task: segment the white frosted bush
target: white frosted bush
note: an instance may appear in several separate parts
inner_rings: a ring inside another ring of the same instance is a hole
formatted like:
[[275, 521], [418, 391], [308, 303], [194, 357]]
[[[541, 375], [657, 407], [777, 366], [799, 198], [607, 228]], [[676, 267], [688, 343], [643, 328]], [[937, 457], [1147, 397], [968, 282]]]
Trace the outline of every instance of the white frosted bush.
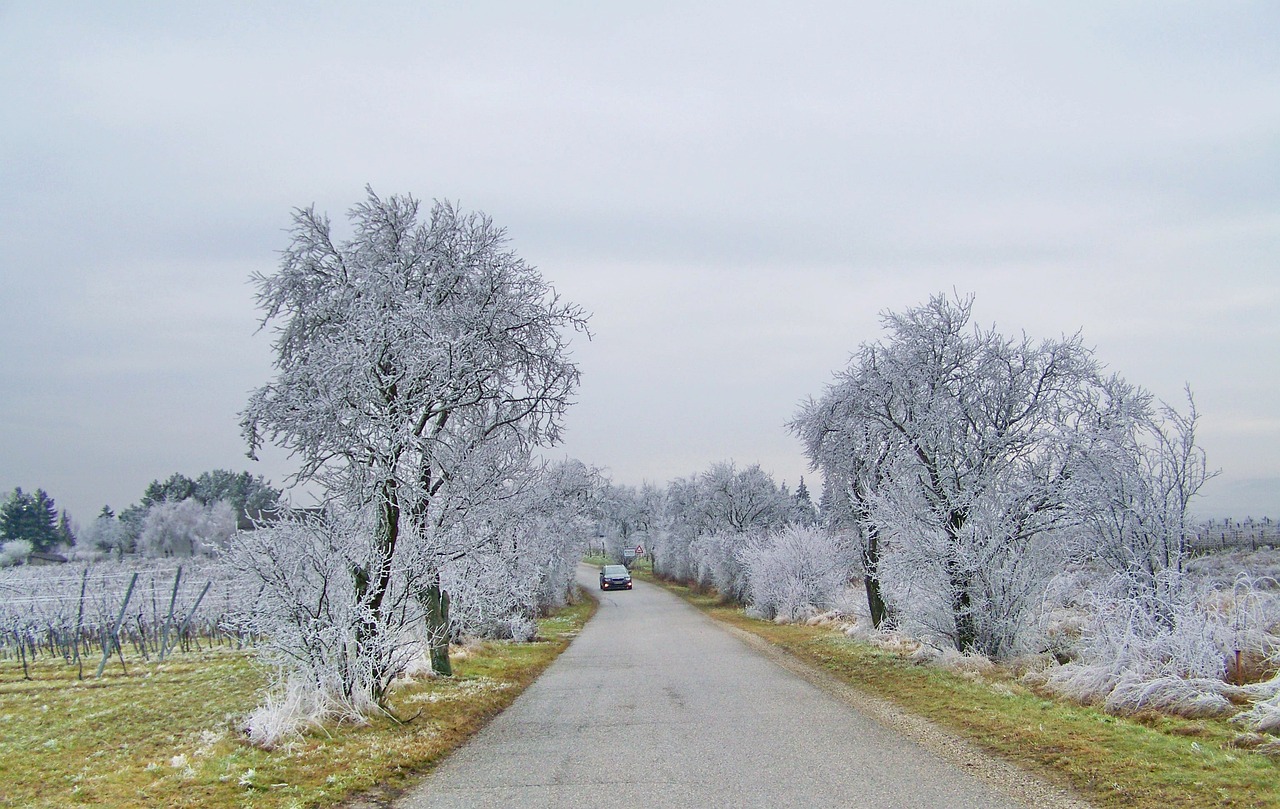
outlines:
[[712, 534], [699, 537], [690, 543], [690, 554], [693, 561], [696, 580], [700, 585], [713, 587], [723, 596], [738, 602], [749, 603], [748, 588], [748, 572], [743, 555], [750, 549], [767, 541], [767, 534], [760, 532], [753, 533]]
[[24, 540], [13, 540], [0, 545], [0, 567], [5, 567], [22, 564], [32, 552], [34, 547], [30, 541]]
[[799, 621], [835, 607], [842, 601], [852, 561], [852, 554], [834, 535], [816, 528], [792, 526], [770, 535], [762, 541], [746, 545], [739, 555], [744, 572], [746, 601], [763, 617], [783, 621]]
[[690, 549], [692, 540], [687, 531], [665, 530], [654, 531], [650, 536], [650, 548], [655, 567], [655, 572], [663, 576], [679, 581], [694, 581], [694, 566]]
[[1207, 608], [1210, 594], [1190, 588], [1182, 578], [1171, 575], [1161, 590], [1170, 596], [1161, 599], [1142, 588], [1130, 588], [1131, 581], [1121, 576], [1113, 580], [1110, 589], [1094, 596], [1092, 617], [1082, 636], [1078, 661], [1034, 675], [1056, 691], [1076, 700], [1101, 704], [1108, 711], [1123, 713], [1149, 708], [1190, 716], [1223, 715], [1233, 710], [1227, 696], [1234, 690], [1223, 681], [1226, 672], [1225, 651], [1233, 636], [1221, 615]]
[[487, 526], [487, 539], [481, 550], [445, 565], [442, 570], [442, 584], [450, 597], [451, 620], [456, 635], [527, 641], [537, 635], [536, 617], [567, 604], [575, 585], [576, 567], [583, 549], [581, 539], [587, 528], [562, 515], [518, 511], [508, 516], [509, 521]]
[[1166, 675], [1152, 678], [1132, 673], [1126, 673], [1120, 677], [1102, 703], [1105, 710], [1115, 713], [1128, 713], [1140, 709], [1151, 709], [1188, 717], [1224, 716], [1232, 714], [1236, 710], [1227, 695], [1238, 690], [1218, 678], [1185, 678]]
[[335, 698], [332, 690], [317, 690], [311, 683], [291, 677], [265, 699], [265, 703], [255, 709], [244, 719], [241, 729], [250, 744], [267, 749], [274, 749], [299, 736], [307, 728], [320, 728], [325, 721], [339, 720], [359, 723], [364, 721], [364, 710]]
[[216, 554], [222, 551], [236, 531], [236, 513], [229, 504], [219, 501], [205, 506], [192, 497], [178, 502], [157, 502], [148, 510], [139, 539], [139, 546], [147, 555], [187, 557], [199, 554]]
[[[1280, 733], [1280, 674], [1267, 683], [1253, 689], [1246, 688], [1245, 690], [1255, 696], [1262, 696], [1251, 708], [1235, 717], [1234, 721], [1261, 732]], [[1265, 696], [1268, 692], [1271, 696]]]

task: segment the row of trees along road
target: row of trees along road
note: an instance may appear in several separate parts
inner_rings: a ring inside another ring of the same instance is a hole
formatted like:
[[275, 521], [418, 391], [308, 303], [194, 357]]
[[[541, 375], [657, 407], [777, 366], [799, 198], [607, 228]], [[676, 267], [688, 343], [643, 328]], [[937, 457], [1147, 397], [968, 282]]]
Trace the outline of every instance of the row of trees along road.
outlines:
[[[790, 426], [803, 441], [813, 465], [824, 473], [827, 520], [855, 534], [861, 553], [870, 612], [877, 626], [893, 613], [884, 588], [892, 579], [913, 605], [935, 604], [932, 630], [953, 640], [958, 650], [1007, 656], [1046, 582], [1071, 559], [1103, 563], [1156, 602], [1171, 603], [1162, 590], [1176, 585], [1193, 531], [1187, 507], [1208, 476], [1203, 455], [1195, 443], [1196, 413], [1156, 406], [1150, 393], [1104, 371], [1078, 335], [1039, 342], [971, 325], [971, 300], [936, 296], [923, 306], [883, 316], [887, 338], [861, 347], [823, 395], [804, 404]], [[893, 570], [886, 570], [886, 547], [892, 547]]]
[[[587, 316], [579, 306], [563, 301], [539, 273], [507, 248], [505, 233], [486, 216], [436, 202], [422, 221], [419, 202], [410, 196], [381, 198], [368, 189], [366, 200], [349, 211], [350, 239], [336, 241], [328, 218], [308, 209], [295, 211], [290, 243], [275, 274], [255, 276], [264, 325], [275, 327], [276, 378], [253, 394], [243, 414], [242, 429], [253, 453], [267, 440], [288, 449], [300, 461], [296, 481], [309, 481], [323, 490], [328, 517], [291, 530], [305, 542], [328, 543], [332, 555], [346, 561], [339, 582], [319, 575], [315, 586], [349, 601], [351, 627], [322, 627], [324, 631], [351, 632], [350, 656], [331, 682], [315, 684], [349, 703], [383, 703], [388, 683], [404, 667], [403, 616], [422, 614], [435, 671], [448, 675], [449, 603], [440, 578], [447, 564], [468, 558], [493, 534], [484, 525], [495, 508], [517, 497], [533, 473], [532, 451], [559, 441], [562, 418], [580, 377], [566, 347], [569, 333], [586, 331]], [[280, 581], [279, 558], [267, 547], [245, 561], [285, 601], [296, 581]]]

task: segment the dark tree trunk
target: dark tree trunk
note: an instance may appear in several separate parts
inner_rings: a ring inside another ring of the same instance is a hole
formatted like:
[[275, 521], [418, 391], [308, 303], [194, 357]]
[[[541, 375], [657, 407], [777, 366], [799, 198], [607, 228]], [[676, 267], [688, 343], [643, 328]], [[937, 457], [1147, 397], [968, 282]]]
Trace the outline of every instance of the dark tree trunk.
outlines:
[[883, 597], [878, 574], [878, 565], [880, 558], [879, 538], [878, 531], [871, 529], [867, 535], [867, 540], [862, 550], [863, 562], [865, 572], [864, 581], [870, 614], [874, 628], [879, 628], [890, 613]]
[[948, 575], [951, 588], [951, 603], [956, 632], [956, 641], [957, 649], [962, 652], [977, 652], [979, 639], [976, 619], [973, 613], [971, 594], [972, 574], [961, 567], [955, 557], [960, 543], [960, 535], [967, 518], [967, 511], [962, 509], [951, 511], [947, 524], [948, 538], [953, 549], [947, 564]]
[[959, 651], [968, 653], [980, 651], [978, 647], [978, 632], [976, 620], [972, 610], [969, 576], [953, 572], [951, 580], [952, 594], [952, 608], [956, 631], [956, 644]]
[[[382, 629], [379, 624], [382, 603], [389, 587], [393, 558], [399, 535], [400, 510], [396, 482], [388, 479], [380, 485], [373, 559], [370, 568], [356, 567], [352, 572], [357, 603], [365, 605], [368, 609], [356, 630], [357, 656], [370, 661], [373, 693], [375, 700], [381, 702], [384, 696], [381, 684], [388, 673], [374, 648], [381, 640]], [[351, 688], [355, 683], [348, 683], [346, 688]]]
[[442, 676], [452, 676], [452, 669], [449, 657], [450, 638], [451, 634], [449, 615], [449, 597], [447, 592], [442, 589], [438, 570], [432, 574], [432, 578], [423, 591], [432, 668], [435, 673]]

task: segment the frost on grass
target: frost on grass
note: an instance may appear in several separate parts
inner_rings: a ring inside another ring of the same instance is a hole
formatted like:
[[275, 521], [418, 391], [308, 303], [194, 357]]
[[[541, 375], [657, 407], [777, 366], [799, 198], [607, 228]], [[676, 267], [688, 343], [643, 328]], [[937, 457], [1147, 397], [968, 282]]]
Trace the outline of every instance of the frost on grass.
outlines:
[[478, 677], [451, 683], [446, 687], [416, 694], [406, 698], [407, 703], [427, 703], [431, 704], [461, 700], [484, 693], [505, 691], [514, 687], [512, 683], [505, 682], [485, 677]]
[[250, 743], [265, 749], [274, 749], [301, 736], [304, 731], [323, 728], [324, 724], [336, 720], [363, 724], [369, 706], [337, 699], [332, 691], [314, 688], [313, 684], [295, 678], [286, 682], [283, 688], [268, 695], [264, 703], [244, 718], [241, 730]]
[[1259, 700], [1242, 721], [1255, 728], [1270, 727], [1266, 685], [1243, 686], [1228, 682], [1228, 662], [1245, 655], [1270, 655], [1277, 640], [1268, 633], [1265, 605], [1248, 584], [1239, 582], [1230, 593], [1194, 586], [1183, 576], [1167, 572], [1160, 588], [1134, 588], [1126, 577], [1118, 577], [1090, 600], [1091, 618], [1083, 632], [1075, 661], [1027, 677], [1077, 701], [1096, 704], [1113, 713], [1129, 713], [1149, 709], [1190, 717], [1228, 716], [1238, 712], [1237, 702]]
[[1280, 733], [1280, 696], [1274, 696], [1269, 699], [1258, 702], [1249, 710], [1238, 715], [1238, 722], [1258, 731], [1276, 733]]

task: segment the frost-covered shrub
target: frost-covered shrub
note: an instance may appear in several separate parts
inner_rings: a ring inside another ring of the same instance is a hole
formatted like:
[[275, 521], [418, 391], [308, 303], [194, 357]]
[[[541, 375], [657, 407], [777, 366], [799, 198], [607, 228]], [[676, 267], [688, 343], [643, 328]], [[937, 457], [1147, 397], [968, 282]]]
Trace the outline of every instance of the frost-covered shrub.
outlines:
[[1241, 689], [1256, 701], [1250, 709], [1236, 716], [1233, 721], [1243, 724], [1257, 731], [1276, 733], [1280, 733], [1280, 673], [1267, 682], [1245, 687]]
[[132, 542], [125, 527], [117, 517], [103, 513], [81, 531], [78, 545], [102, 554], [115, 553], [122, 556], [126, 552], [130, 551]]
[[520, 559], [492, 553], [475, 555], [447, 566], [442, 573], [442, 584], [450, 598], [450, 616], [458, 635], [526, 641], [536, 636], [534, 583], [522, 572]]
[[258, 648], [279, 670], [278, 694], [267, 707], [292, 711], [302, 705], [307, 715], [361, 715], [376, 708], [392, 682], [427, 647], [422, 607], [413, 595], [411, 570], [402, 559], [392, 559], [391, 586], [377, 607], [356, 596], [357, 578], [376, 556], [368, 514], [331, 513], [322, 518], [293, 519], [238, 535], [228, 562], [245, 572], [261, 594], [248, 611], [232, 619], [241, 631], [251, 631], [263, 639]]
[[139, 540], [140, 547], [147, 555], [187, 557], [198, 555], [214, 555], [222, 551], [236, 530], [237, 522], [235, 511], [228, 503], [219, 501], [205, 506], [192, 497], [178, 502], [165, 501], [154, 504], [147, 512]]
[[364, 722], [363, 714], [352, 710], [350, 704], [333, 698], [332, 693], [314, 688], [313, 684], [298, 678], [289, 678], [267, 696], [265, 702], [247, 715], [241, 723], [241, 730], [251, 744], [267, 749], [273, 749], [298, 736], [304, 729], [321, 727], [325, 721], [341, 720], [357, 723]]
[[1170, 572], [1160, 591], [1169, 595], [1157, 599], [1151, 590], [1122, 576], [1115, 577], [1108, 588], [1092, 597], [1091, 618], [1083, 634], [1077, 661], [1042, 674], [1046, 684], [1064, 695], [1085, 702], [1101, 703], [1110, 712], [1128, 712], [1151, 708], [1192, 716], [1220, 714], [1232, 710], [1226, 696], [1226, 649], [1232, 641], [1230, 627], [1208, 607], [1209, 593], [1194, 590], [1178, 575]]
[[842, 598], [847, 582], [853, 554], [848, 546], [839, 542], [839, 537], [815, 528], [794, 526], [770, 535], [762, 541], [745, 546], [738, 555], [745, 575], [745, 601], [755, 612], [768, 619], [798, 621], [834, 607]]
[[1236, 710], [1228, 695], [1239, 690], [1217, 678], [1184, 678], [1166, 675], [1152, 678], [1128, 672], [1121, 676], [1103, 702], [1103, 709], [1113, 713], [1128, 713], [1143, 709], [1151, 709], [1188, 717], [1228, 716]]
[[746, 597], [747, 583], [746, 569], [741, 556], [747, 549], [764, 541], [764, 537], [759, 534], [713, 534], [699, 537], [690, 544], [690, 554], [694, 563], [695, 579], [701, 586], [714, 587], [722, 596], [741, 603]]
[[11, 540], [0, 545], [0, 568], [22, 564], [34, 550], [34, 546], [29, 540]]
[[654, 562], [655, 574], [678, 581], [693, 581], [695, 568], [690, 549], [692, 538], [687, 532], [673, 530], [660, 530], [652, 533], [650, 550]]
[[589, 512], [593, 483], [583, 468], [559, 466], [543, 472], [538, 485], [490, 512], [484, 524], [465, 527], [474, 551], [446, 562], [441, 569], [441, 584], [450, 599], [451, 622], [456, 635], [527, 641], [537, 636], [536, 618], [567, 604], [576, 588], [576, 568], [585, 546], [585, 538], [593, 527]]

